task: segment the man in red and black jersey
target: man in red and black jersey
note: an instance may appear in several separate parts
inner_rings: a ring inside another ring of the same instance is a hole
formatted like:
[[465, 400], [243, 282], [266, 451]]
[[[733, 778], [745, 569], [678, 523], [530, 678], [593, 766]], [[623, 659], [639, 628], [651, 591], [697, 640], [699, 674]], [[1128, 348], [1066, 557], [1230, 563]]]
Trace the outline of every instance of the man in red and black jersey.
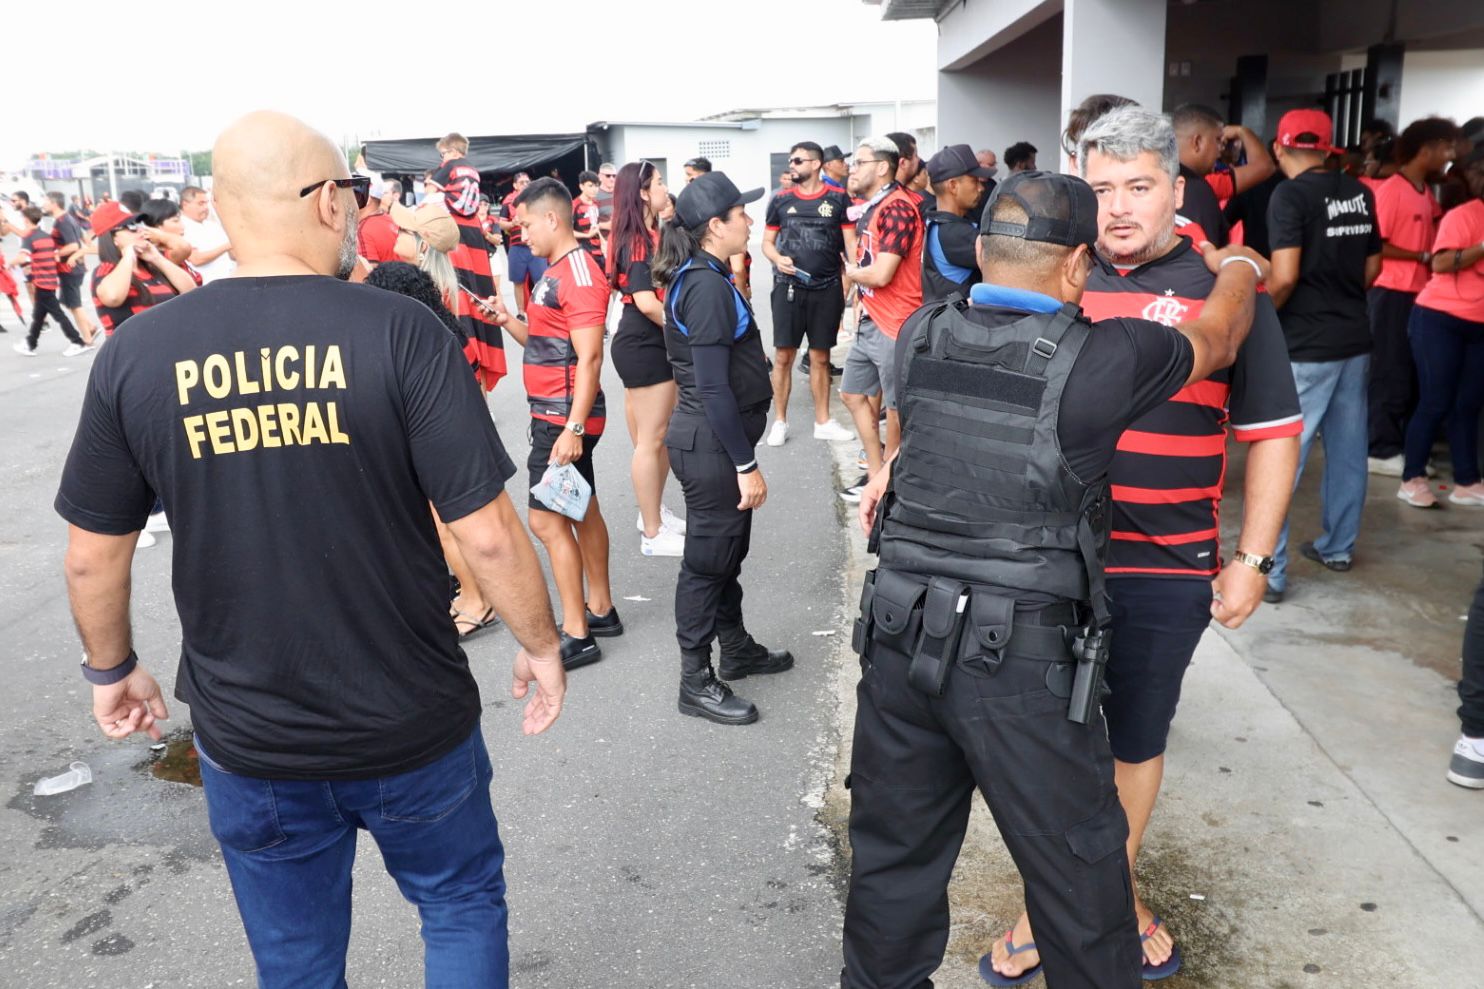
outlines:
[[850, 194], [862, 201], [856, 227], [855, 263], [845, 265], [844, 277], [859, 288], [863, 313], [842, 375], [840, 396], [852, 415], [865, 452], [869, 471], [841, 494], [846, 501], [857, 502], [868, 479], [879, 471], [884, 460], [879, 431], [879, 408], [887, 408], [886, 458], [895, 451], [900, 435], [896, 414], [894, 344], [903, 321], [922, 304], [921, 271], [924, 226], [918, 198], [895, 179], [901, 173], [899, 145], [888, 136], [869, 138], [858, 147], [850, 176]]
[[357, 231], [358, 253], [371, 269], [380, 264], [397, 260], [395, 250], [399, 227], [389, 212], [390, 206], [401, 203], [402, 185], [396, 180], [386, 180], [378, 190], [374, 185], [371, 191], [372, 198], [366, 210], [360, 214]]
[[606, 405], [600, 382], [609, 285], [589, 252], [581, 248], [573, 231], [571, 195], [559, 180], [544, 177], [524, 187], [513, 201], [523, 240], [536, 255], [550, 262], [531, 294], [526, 320], [510, 316], [496, 299], [492, 304], [492, 316], [524, 345], [523, 375], [532, 417], [532, 446], [528, 461], [530, 486], [534, 489], [552, 464], [573, 465], [594, 490], [583, 520], [575, 522], [530, 496], [529, 525], [545, 546], [562, 603], [561, 654], [564, 667], [570, 670], [598, 661], [603, 655], [594, 637], [618, 636], [624, 630], [612, 600], [608, 574], [609, 536], [598, 502], [592, 456], [606, 423]]
[[43, 214], [39, 207], [28, 205], [21, 212], [24, 223], [21, 233], [21, 250], [12, 263], [28, 267], [33, 299], [33, 313], [26, 340], [13, 345], [16, 351], [27, 356], [35, 356], [39, 336], [47, 316], [51, 316], [58, 324], [71, 344], [61, 352], [66, 357], [78, 356], [89, 350], [69, 319], [58, 297], [60, 287], [55, 240], [39, 227]]
[[[1216, 247], [1225, 246], [1230, 236], [1230, 227], [1223, 211], [1226, 202], [1237, 194], [1266, 180], [1278, 169], [1263, 142], [1250, 128], [1227, 124], [1215, 110], [1198, 104], [1184, 104], [1171, 114], [1180, 149], [1181, 175], [1187, 181], [1181, 214], [1200, 226]], [[1244, 149], [1246, 162], [1229, 170], [1215, 169], [1224, 146], [1238, 141]]]
[[597, 173], [583, 170], [578, 177], [579, 195], [573, 201], [573, 221], [574, 233], [580, 245], [591, 254], [600, 269], [607, 270], [600, 226], [600, 207], [596, 198], [600, 185]]
[[[1121, 436], [1109, 472], [1113, 504], [1111, 540], [1106, 569], [1113, 621], [1106, 680], [1112, 692], [1103, 702], [1118, 792], [1129, 822], [1127, 849], [1131, 872], [1162, 782], [1166, 742], [1186, 669], [1211, 618], [1235, 629], [1259, 606], [1296, 473], [1302, 417], [1281, 326], [1270, 300], [1260, 293], [1250, 331], [1233, 364], [1187, 386], [1130, 426]], [[1086, 128], [1079, 142], [1078, 165], [1099, 199], [1099, 253], [1118, 273], [1094, 268], [1080, 304], [1093, 321], [1133, 316], [1176, 327], [1199, 316], [1216, 279], [1190, 240], [1176, 234], [1176, 212], [1183, 186], [1174, 131], [1168, 118], [1133, 105], [1112, 110]], [[1248, 448], [1242, 525], [1233, 558], [1222, 565], [1218, 511], [1225, 475], [1227, 425]], [[1182, 960], [1168, 931], [1134, 888], [1146, 979], [1164, 978], [1178, 969]], [[1010, 957], [997, 946], [992, 959], [1010, 977], [1039, 963], [1034, 950]], [[1013, 935], [1017, 945], [1032, 940], [1029, 920], [1023, 915]]]
[[[489, 298], [496, 293], [483, 228], [477, 216], [480, 193], [480, 173], [467, 158], [468, 140], [458, 133], [450, 133], [438, 142], [437, 148], [443, 163], [431, 173], [430, 179], [442, 192], [444, 203], [458, 228], [460, 242], [449, 254], [460, 285], [479, 299]], [[467, 293], [461, 291], [453, 301], [455, 312], [468, 340], [471, 360], [476, 361], [476, 374], [485, 391], [491, 390], [506, 373], [507, 368], [501, 332], [482, 308], [472, 304]]]
[[52, 238], [56, 245], [59, 285], [59, 296], [64, 307], [71, 313], [84, 340], [90, 344], [97, 330], [89, 318], [83, 303], [82, 291], [87, 275], [84, 252], [87, 246], [83, 228], [74, 215], [67, 210], [65, 198], [61, 192], [52, 191], [47, 193], [41, 204], [44, 213], [53, 219]]
[[503, 214], [498, 222], [506, 237], [509, 277], [515, 289], [518, 308], [521, 313], [525, 313], [532, 288], [543, 278], [548, 260], [535, 255], [525, 239], [522, 228], [517, 221], [515, 208], [516, 200], [531, 183], [530, 176], [522, 171], [515, 176], [512, 191], [502, 200]]
[[791, 188], [774, 195], [768, 205], [762, 252], [774, 265], [775, 281], [771, 299], [775, 353], [772, 381], [776, 418], [767, 436], [768, 446], [781, 446], [788, 436], [787, 407], [791, 391], [792, 364], [802, 341], [808, 340], [810, 389], [814, 408], [814, 439], [849, 442], [855, 435], [831, 419], [829, 413], [830, 371], [828, 354], [835, 344], [844, 306], [842, 282], [843, 257], [855, 255], [855, 229], [849, 217], [850, 199], [843, 193], [829, 188], [821, 179], [823, 151], [815, 142], [799, 142], [790, 151]]

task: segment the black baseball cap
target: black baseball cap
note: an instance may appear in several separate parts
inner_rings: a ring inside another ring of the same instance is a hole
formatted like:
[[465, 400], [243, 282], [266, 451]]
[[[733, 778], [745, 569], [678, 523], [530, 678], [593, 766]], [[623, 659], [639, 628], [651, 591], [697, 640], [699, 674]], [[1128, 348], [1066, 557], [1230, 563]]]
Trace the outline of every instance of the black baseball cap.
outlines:
[[926, 166], [930, 182], [935, 183], [966, 175], [982, 179], [990, 179], [994, 173], [988, 168], [980, 165], [975, 154], [968, 144], [955, 144], [942, 148], [930, 158]]
[[698, 176], [681, 190], [676, 203], [676, 213], [683, 226], [689, 229], [697, 228], [713, 218], [724, 217], [733, 207], [758, 201], [764, 194], [765, 190], [759, 187], [742, 194], [724, 172], [712, 171]]
[[[998, 184], [985, 206], [981, 219], [981, 232], [1071, 247], [1085, 244], [1095, 252], [1098, 235], [1098, 205], [1096, 195], [1088, 183], [1076, 176], [1044, 171], [1016, 172]], [[1012, 200], [1024, 210], [1028, 218], [1025, 224], [991, 220], [996, 202], [1005, 198]]]
[[843, 161], [845, 157], [844, 153], [840, 147], [835, 145], [829, 145], [823, 149], [821, 161], [824, 162], [838, 161]]

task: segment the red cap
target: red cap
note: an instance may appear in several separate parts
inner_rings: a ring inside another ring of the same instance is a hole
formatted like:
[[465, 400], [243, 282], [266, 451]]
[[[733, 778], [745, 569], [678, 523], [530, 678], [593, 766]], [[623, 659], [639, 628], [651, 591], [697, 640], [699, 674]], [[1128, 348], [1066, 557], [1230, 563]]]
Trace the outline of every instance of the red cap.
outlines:
[[94, 210], [90, 221], [92, 230], [95, 236], [100, 236], [128, 223], [139, 221], [139, 217], [129, 212], [120, 204], [114, 201], [108, 201], [101, 204]]
[[[1284, 114], [1279, 123], [1277, 142], [1281, 147], [1324, 151], [1328, 154], [1337, 154], [1341, 151], [1331, 145], [1329, 136], [1333, 133], [1332, 118], [1325, 111], [1314, 109], [1297, 109]], [[1300, 139], [1307, 136], [1314, 139]]]

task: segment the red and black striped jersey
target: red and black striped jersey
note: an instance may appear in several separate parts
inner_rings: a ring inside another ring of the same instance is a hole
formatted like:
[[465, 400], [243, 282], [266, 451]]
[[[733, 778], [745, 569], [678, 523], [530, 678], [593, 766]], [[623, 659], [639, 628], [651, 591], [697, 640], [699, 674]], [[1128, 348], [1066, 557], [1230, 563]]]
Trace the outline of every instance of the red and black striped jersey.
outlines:
[[[1122, 434], [1109, 472], [1114, 509], [1107, 574], [1210, 578], [1220, 571], [1219, 506], [1226, 470], [1226, 427], [1229, 422], [1236, 439], [1245, 442], [1300, 435], [1302, 417], [1281, 326], [1268, 296], [1260, 294], [1253, 326], [1233, 365], [1187, 387], [1135, 422]], [[1095, 268], [1081, 305], [1093, 321], [1117, 317], [1137, 317], [1173, 326], [1198, 315], [1216, 279], [1189, 241], [1184, 238], [1165, 256], [1114, 276]]]
[[56, 243], [50, 234], [38, 228], [21, 238], [22, 250], [29, 254], [29, 275], [32, 285], [38, 289], [54, 291], [59, 289], [58, 269], [56, 251]]
[[[465, 336], [465, 353], [484, 391], [492, 390], [507, 371], [502, 331], [473, 304], [465, 292], [458, 291], [450, 307], [458, 319]], [[484, 227], [476, 215], [453, 215], [459, 234], [459, 242], [449, 254], [459, 284], [482, 300], [494, 295], [494, 283], [490, 263], [489, 246], [484, 237]]]
[[465, 158], [460, 157], [447, 161], [434, 171], [432, 178], [443, 190], [445, 204], [450, 213], [456, 216], [474, 216], [477, 210], [480, 192], [480, 172]]
[[[100, 321], [106, 333], [111, 336], [130, 317], [158, 304], [174, 298], [178, 293], [165, 277], [146, 264], [138, 263], [135, 268], [135, 277], [130, 284], [129, 292], [122, 304], [118, 306], [106, 306], [98, 299], [97, 290], [99, 284], [117, 265], [105, 262], [93, 270], [91, 285], [92, 299]], [[201, 282], [200, 275], [188, 266], [182, 266], [194, 279], [199, 286]]]
[[[508, 221], [514, 221], [516, 216], [515, 200], [519, 194], [513, 191], [501, 200], [502, 217]], [[505, 243], [507, 247], [520, 246], [524, 244], [522, 228], [518, 225], [512, 225], [506, 233]]]
[[[532, 417], [560, 425], [568, 421], [576, 382], [577, 354], [571, 340], [571, 330], [605, 326], [610, 287], [589, 252], [578, 247], [551, 264], [531, 291], [528, 308], [529, 332], [524, 351], [523, 375]], [[602, 434], [606, 419], [605, 400], [600, 388], [583, 428], [593, 436]]]
[[650, 230], [648, 237], [635, 237], [629, 245], [619, 245], [615, 253], [614, 261], [617, 289], [621, 294], [620, 302], [625, 305], [633, 305], [633, 292], [652, 290], [660, 300], [664, 300], [664, 291], [653, 283], [649, 262], [659, 246], [659, 230]]

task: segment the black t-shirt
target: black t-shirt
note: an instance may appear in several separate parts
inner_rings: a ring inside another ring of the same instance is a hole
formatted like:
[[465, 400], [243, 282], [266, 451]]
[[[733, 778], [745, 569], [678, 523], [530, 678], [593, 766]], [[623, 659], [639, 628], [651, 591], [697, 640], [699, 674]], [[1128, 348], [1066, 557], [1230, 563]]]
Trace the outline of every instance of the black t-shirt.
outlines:
[[1314, 169], [1281, 184], [1273, 191], [1268, 210], [1269, 237], [1273, 251], [1301, 248], [1298, 284], [1279, 313], [1292, 361], [1339, 361], [1367, 353], [1373, 348], [1366, 303], [1365, 269], [1368, 257], [1382, 250], [1373, 193], [1356, 179], [1342, 173]]
[[1229, 227], [1216, 194], [1204, 177], [1182, 164], [1180, 168], [1180, 175], [1185, 181], [1182, 205], [1178, 211], [1181, 216], [1199, 224], [1210, 242], [1219, 248], [1227, 245], [1229, 238]]
[[1280, 169], [1262, 182], [1232, 197], [1224, 211], [1224, 216], [1233, 229], [1240, 222], [1243, 226], [1242, 235], [1243, 243], [1266, 257], [1271, 257], [1270, 235], [1267, 223], [1267, 211], [1273, 192], [1286, 178]]
[[791, 282], [806, 289], [838, 291], [843, 262], [844, 241], [843, 230], [854, 225], [847, 215], [850, 205], [849, 196], [823, 185], [816, 194], [808, 197], [797, 188], [781, 191], [772, 198], [766, 212], [767, 229], [777, 231], [775, 246], [779, 253], [792, 259], [796, 268], [808, 273], [809, 281], [775, 272], [775, 282]]
[[221, 280], [141, 313], [96, 358], [55, 506], [66, 521], [92, 532], [122, 535], [142, 528], [157, 494], [163, 498], [173, 531], [173, 586], [183, 634], [175, 696], [190, 705], [192, 722], [215, 760], [243, 775], [289, 779], [366, 778], [409, 771], [435, 760], [467, 737], [481, 714], [479, 694], [447, 612], [446, 567], [428, 503], [448, 522], [464, 517], [495, 499], [514, 470], [456, 340], [426, 306], [382, 290], [317, 276]]
[[[1098, 320], [1083, 346], [1066, 382], [1059, 409], [1058, 438], [1065, 464], [1079, 478], [1090, 483], [1108, 474], [1120, 437], [1127, 427], [1177, 393], [1186, 383], [1193, 367], [1194, 351], [1188, 340], [1175, 329], [1148, 320], [1127, 318]], [[990, 331], [1028, 317], [1026, 310], [976, 304], [967, 307], [966, 318]], [[895, 357], [899, 384], [916, 322], [904, 326], [896, 342]], [[981, 298], [988, 286], [974, 286], [975, 298]]]
[[698, 391], [690, 350], [692, 346], [723, 345], [731, 347], [729, 382], [741, 413], [767, 407], [772, 397], [771, 381], [757, 323], [751, 309], [730, 280], [727, 265], [701, 250], [692, 256], [691, 267], [672, 280], [666, 291], [666, 346], [678, 389], [676, 415], [705, 416], [705, 408]]

